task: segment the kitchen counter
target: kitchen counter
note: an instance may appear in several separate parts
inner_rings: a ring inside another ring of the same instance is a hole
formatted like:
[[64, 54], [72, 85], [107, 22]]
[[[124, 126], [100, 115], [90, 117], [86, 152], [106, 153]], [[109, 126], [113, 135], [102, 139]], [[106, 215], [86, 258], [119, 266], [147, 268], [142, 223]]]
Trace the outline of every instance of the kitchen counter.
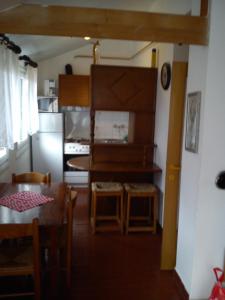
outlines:
[[122, 163], [118, 162], [118, 163], [113, 162], [113, 163], [108, 162], [106, 163], [95, 163], [91, 165], [90, 170], [96, 172], [94, 171], [103, 172], [121, 172], [128, 173], [126, 172], [141, 173], [146, 173], [144, 172], [151, 173], [158, 173], [162, 171], [157, 165], [153, 164], [145, 166], [144, 166], [139, 163]]
[[[155, 164], [148, 164], [145, 166], [139, 163], [121, 162], [99, 162], [95, 163], [91, 162], [91, 156], [83, 156], [68, 160], [67, 163], [72, 168], [82, 171], [89, 171], [89, 201], [91, 201], [91, 182], [98, 181], [115, 181], [123, 183], [126, 182], [154, 182], [154, 175], [159, 174], [163, 171]], [[90, 209], [91, 205], [90, 203], [89, 209], [89, 213], [91, 213]]]
[[119, 144], [119, 145], [123, 144], [127, 144], [129, 143], [125, 140], [121, 139], [111, 139], [105, 138], [107, 139], [96, 139], [94, 140], [94, 144]]
[[68, 166], [69, 166], [75, 169], [82, 170], [88, 170], [92, 172], [118, 172], [131, 173], [129, 172], [138, 173], [160, 173], [162, 170], [155, 163], [144, 166], [140, 163], [120, 162], [117, 163], [113, 162], [90, 163], [90, 156], [82, 156], [84, 157], [79, 157], [71, 159], [67, 162]]

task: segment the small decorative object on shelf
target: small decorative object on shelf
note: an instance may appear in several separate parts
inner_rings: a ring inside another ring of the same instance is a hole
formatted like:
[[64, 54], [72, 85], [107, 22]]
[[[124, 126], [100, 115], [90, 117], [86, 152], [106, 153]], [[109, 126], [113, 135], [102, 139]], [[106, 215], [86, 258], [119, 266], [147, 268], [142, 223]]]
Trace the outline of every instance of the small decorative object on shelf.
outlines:
[[70, 75], [74, 74], [73, 73], [72, 67], [71, 64], [66, 64], [65, 67], [65, 74]]
[[157, 68], [157, 49], [155, 48], [152, 49], [151, 65], [152, 68]]
[[99, 41], [96, 41], [93, 46], [93, 64], [99, 64], [100, 58], [100, 52], [99, 48], [100, 44]]
[[169, 87], [171, 79], [171, 67], [169, 63], [164, 63], [161, 69], [161, 82], [163, 89], [167, 90]]

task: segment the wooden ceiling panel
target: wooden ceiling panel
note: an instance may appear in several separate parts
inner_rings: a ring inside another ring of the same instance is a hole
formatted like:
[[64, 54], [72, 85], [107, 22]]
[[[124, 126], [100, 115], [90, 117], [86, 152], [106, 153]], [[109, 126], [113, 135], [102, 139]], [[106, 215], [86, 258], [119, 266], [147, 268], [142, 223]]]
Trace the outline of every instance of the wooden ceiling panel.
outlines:
[[204, 16], [187, 16], [151, 13], [119, 10], [73, 7], [53, 6], [45, 7], [38, 5], [24, 5], [24, 4], [7, 11], [0, 12], [0, 24], [1, 32], [19, 34], [34, 34], [41, 35], [64, 36], [82, 37], [87, 35], [93, 38], [101, 38], [144, 41], [150, 41], [176, 43], [194, 44], [205, 45], [208, 43], [208, 18]]

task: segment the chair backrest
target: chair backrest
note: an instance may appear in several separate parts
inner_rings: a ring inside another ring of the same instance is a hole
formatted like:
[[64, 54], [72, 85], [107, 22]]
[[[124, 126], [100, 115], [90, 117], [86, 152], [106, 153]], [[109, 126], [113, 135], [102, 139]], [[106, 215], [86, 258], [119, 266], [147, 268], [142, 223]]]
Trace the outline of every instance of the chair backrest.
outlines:
[[[3, 239], [11, 239], [28, 237], [32, 237], [33, 249], [33, 263], [32, 263], [35, 286], [35, 299], [40, 299], [40, 254], [39, 233], [39, 223], [37, 218], [36, 218], [29, 224], [0, 224], [0, 240]], [[0, 275], [3, 276], [5, 275], [5, 271], [3, 269], [3, 275], [1, 272], [1, 268], [0, 271]], [[25, 269], [21, 269], [21, 275], [24, 275]], [[18, 270], [17, 265], [14, 267]], [[12, 269], [13, 265], [9, 267]], [[18, 271], [17, 272], [16, 274], [18, 275]]]
[[77, 192], [73, 190], [70, 186], [68, 186], [67, 191], [67, 207], [66, 211], [67, 217], [67, 229], [66, 248], [66, 259], [67, 279], [67, 287], [70, 288], [71, 284], [71, 278], [72, 258], [72, 249], [73, 229], [73, 223], [74, 209], [76, 201], [77, 196]]
[[42, 174], [44, 173], [34, 172], [29, 172], [25, 173], [17, 174], [12, 174], [12, 183], [44, 183], [48, 184], [51, 183], [51, 175], [50, 173]]
[[1, 224], [0, 227], [0, 239], [11, 239], [20, 238], [24, 237], [33, 236], [34, 228], [36, 228], [36, 223], [37, 225], [38, 221], [37, 219], [34, 219], [32, 223], [28, 224]]
[[73, 221], [74, 209], [76, 201], [77, 196], [77, 192], [73, 191], [72, 191], [71, 187], [68, 187], [67, 190], [67, 206], [66, 211], [67, 217], [66, 215], [67, 231], [67, 248], [71, 249], [72, 241], [72, 237]]

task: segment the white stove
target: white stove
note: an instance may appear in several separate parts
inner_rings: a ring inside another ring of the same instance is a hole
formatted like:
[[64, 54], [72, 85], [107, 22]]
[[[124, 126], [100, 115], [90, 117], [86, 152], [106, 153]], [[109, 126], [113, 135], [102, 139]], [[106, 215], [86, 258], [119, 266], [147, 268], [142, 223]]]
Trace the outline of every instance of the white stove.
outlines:
[[89, 141], [84, 139], [80, 140], [76, 139], [77, 140], [68, 140], [68, 139], [64, 141], [64, 181], [75, 186], [86, 187], [88, 186], [88, 171], [83, 171], [71, 168], [66, 164], [67, 160], [84, 155], [89, 155], [90, 151], [90, 148]]
[[73, 142], [65, 142], [64, 145], [64, 154], [69, 154], [84, 155], [88, 155], [90, 152], [90, 145], [85, 143]]

